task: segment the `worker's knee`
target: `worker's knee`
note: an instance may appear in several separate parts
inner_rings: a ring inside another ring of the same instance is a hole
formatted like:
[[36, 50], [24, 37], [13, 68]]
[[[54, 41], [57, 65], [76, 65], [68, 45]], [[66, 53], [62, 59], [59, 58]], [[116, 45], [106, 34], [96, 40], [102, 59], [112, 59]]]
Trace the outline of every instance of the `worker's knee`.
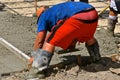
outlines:
[[95, 40], [97, 39], [93, 38], [91, 39], [86, 42], [88, 44], [86, 45], [91, 45], [95, 43], [97, 41]]
[[51, 53], [53, 53], [55, 48], [55, 46], [51, 44], [46, 42], [46, 44], [45, 42], [42, 49]]

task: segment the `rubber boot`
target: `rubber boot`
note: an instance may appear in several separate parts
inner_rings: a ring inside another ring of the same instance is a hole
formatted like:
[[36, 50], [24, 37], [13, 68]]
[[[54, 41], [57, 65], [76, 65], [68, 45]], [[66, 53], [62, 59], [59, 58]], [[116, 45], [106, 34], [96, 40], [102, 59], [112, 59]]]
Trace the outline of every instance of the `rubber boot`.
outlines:
[[32, 53], [34, 60], [32, 66], [33, 68], [37, 68], [39, 72], [40, 71], [41, 71], [48, 68], [49, 66], [49, 64], [51, 60], [53, 54], [48, 52], [49, 51], [41, 50], [43, 49], [40, 49], [36, 50], [36, 51]]
[[115, 18], [117, 19], [115, 20], [108, 18], [108, 25], [107, 29], [110, 33], [111, 32], [112, 35], [114, 35], [114, 32], [115, 26], [118, 21], [116, 20], [119, 18]]
[[49, 67], [49, 64], [51, 60], [53, 54], [41, 49], [37, 49], [37, 50], [32, 52], [31, 55], [34, 59], [33, 60], [32, 66], [30, 70], [29, 71], [29, 72], [26, 76], [27, 79], [32, 79], [39, 78], [40, 79], [45, 78], [46, 74], [45, 70], [46, 71]]
[[89, 53], [93, 63], [102, 64], [104, 66], [106, 66], [106, 61], [102, 59], [99, 51], [99, 45], [97, 41], [95, 44], [94, 42], [94, 44], [89, 46], [88, 44], [87, 46], [87, 42], [85, 45], [88, 51], [88, 53]]
[[92, 62], [96, 62], [100, 60], [101, 60], [101, 55], [100, 55], [98, 42], [94, 43], [94, 44], [89, 46], [88, 44], [87, 46], [87, 42], [85, 45], [88, 51], [88, 53], [89, 53], [92, 60]]

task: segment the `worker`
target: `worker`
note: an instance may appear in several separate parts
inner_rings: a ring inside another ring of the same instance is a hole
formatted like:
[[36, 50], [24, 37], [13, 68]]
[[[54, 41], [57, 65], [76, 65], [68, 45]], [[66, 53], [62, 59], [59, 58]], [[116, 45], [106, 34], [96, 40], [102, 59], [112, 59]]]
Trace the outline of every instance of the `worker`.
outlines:
[[[97, 40], [94, 36], [98, 23], [98, 14], [94, 7], [91, 5], [86, 3], [80, 2], [64, 2], [55, 5], [45, 10], [43, 9], [44, 12], [38, 14], [40, 15], [38, 18], [37, 25], [38, 27], [37, 32], [37, 36], [34, 45], [34, 50], [32, 56], [33, 56], [32, 59], [33, 59], [32, 66], [33, 68], [37, 68], [39, 70], [43, 70], [49, 67], [49, 64], [54, 53], [55, 47], [56, 46], [63, 48], [65, 50], [74, 49], [76, 45], [77, 42], [81, 43], [85, 43], [85, 46], [89, 53], [92, 60], [92, 62], [98, 63], [97, 62], [101, 61], [101, 56], [99, 50], [99, 45]], [[48, 30], [50, 32], [47, 34]]]
[[110, 8], [108, 20], [108, 25], [107, 30], [113, 34], [111, 35], [114, 35], [114, 31], [116, 24], [118, 21], [118, 17], [117, 17], [120, 12], [120, 0], [110, 0]]

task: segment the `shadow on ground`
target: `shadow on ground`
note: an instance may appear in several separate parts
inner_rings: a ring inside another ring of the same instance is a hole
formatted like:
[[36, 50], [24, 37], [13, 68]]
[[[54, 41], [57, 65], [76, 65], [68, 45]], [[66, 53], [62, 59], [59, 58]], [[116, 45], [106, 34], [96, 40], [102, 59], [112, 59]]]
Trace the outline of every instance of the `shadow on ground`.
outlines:
[[60, 58], [64, 58], [65, 59], [61, 62], [57, 64], [53, 65], [52, 64], [48, 70], [45, 70], [45, 73], [48, 78], [51, 74], [55, 73], [53, 74], [57, 74], [59, 71], [63, 71], [63, 72], [71, 69], [77, 67], [75, 66], [79, 66], [78, 69], [79, 67], [78, 72], [80, 72], [82, 70], [89, 72], [96, 72], [103, 71], [107, 71], [111, 68], [119, 68], [120, 66], [120, 64], [116, 62], [113, 62], [110, 57], [102, 57], [102, 60], [106, 63], [102, 64], [104, 63], [92, 63], [90, 57], [88, 56], [81, 56], [79, 60], [82, 60], [78, 62], [78, 58], [76, 56], [78, 55], [73, 55], [69, 56], [64, 56]]

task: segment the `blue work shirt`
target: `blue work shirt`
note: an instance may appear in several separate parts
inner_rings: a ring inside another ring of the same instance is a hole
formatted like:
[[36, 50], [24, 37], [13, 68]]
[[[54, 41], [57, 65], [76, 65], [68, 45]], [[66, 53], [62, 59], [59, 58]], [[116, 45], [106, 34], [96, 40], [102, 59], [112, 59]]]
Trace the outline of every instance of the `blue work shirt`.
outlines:
[[57, 4], [46, 10], [41, 15], [38, 19], [38, 24], [37, 22], [38, 28], [38, 32], [45, 30], [46, 31], [51, 31], [51, 29], [55, 24], [56, 26], [57, 21], [65, 19], [70, 17], [76, 13], [77, 13], [90, 8], [93, 8], [93, 6], [89, 4], [81, 2], [65, 2], [63, 3]]

